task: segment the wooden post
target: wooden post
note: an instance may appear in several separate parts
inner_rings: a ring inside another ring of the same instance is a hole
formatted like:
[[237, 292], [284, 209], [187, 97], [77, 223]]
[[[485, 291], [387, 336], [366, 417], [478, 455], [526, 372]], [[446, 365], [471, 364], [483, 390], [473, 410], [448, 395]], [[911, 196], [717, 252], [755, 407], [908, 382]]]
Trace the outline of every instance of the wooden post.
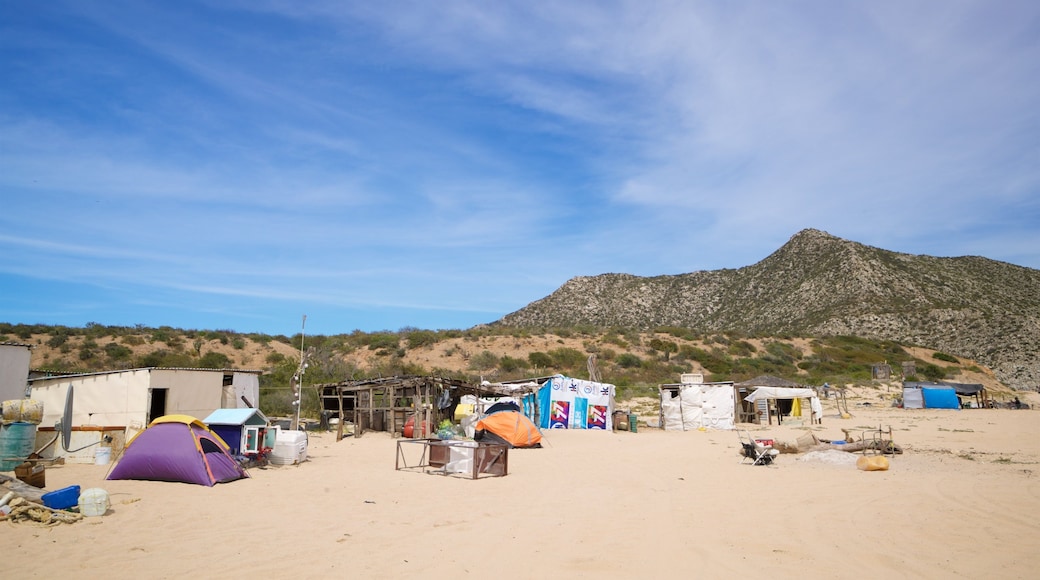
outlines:
[[338, 402], [338, 419], [339, 417], [336, 442], [343, 439], [345, 419], [343, 409], [343, 394], [341, 386], [337, 386]]

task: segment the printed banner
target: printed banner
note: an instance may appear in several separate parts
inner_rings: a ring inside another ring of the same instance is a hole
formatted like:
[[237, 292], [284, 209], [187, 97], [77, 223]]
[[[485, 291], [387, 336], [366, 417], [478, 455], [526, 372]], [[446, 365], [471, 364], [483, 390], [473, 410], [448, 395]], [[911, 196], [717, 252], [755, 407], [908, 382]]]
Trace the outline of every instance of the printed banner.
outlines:
[[540, 428], [560, 428], [613, 430], [612, 413], [614, 402], [614, 385], [569, 378], [559, 375], [545, 382], [538, 393], [538, 403], [541, 409], [548, 411], [541, 413]]
[[554, 400], [551, 404], [550, 422], [548, 427], [552, 429], [561, 428], [565, 429], [569, 427], [570, 408], [570, 402], [564, 401]]

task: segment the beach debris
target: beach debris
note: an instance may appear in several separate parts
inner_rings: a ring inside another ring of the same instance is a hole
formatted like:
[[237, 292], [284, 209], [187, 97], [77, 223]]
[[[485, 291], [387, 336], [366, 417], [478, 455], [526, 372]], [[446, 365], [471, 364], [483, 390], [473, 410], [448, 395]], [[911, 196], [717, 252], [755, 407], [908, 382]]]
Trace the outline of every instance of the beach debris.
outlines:
[[887, 457], [883, 455], [876, 455], [874, 456], [862, 456], [856, 461], [856, 465], [859, 470], [868, 471], [887, 471], [889, 468], [889, 461]]
[[4, 518], [12, 524], [26, 523], [43, 527], [50, 527], [59, 525], [63, 523], [74, 523], [83, 519], [83, 515], [74, 512], [49, 508], [43, 505], [33, 503], [20, 497], [10, 500], [11, 512]]
[[852, 453], [836, 449], [823, 449], [806, 453], [797, 459], [799, 461], [836, 465], [849, 466], [856, 464], [858, 456]]

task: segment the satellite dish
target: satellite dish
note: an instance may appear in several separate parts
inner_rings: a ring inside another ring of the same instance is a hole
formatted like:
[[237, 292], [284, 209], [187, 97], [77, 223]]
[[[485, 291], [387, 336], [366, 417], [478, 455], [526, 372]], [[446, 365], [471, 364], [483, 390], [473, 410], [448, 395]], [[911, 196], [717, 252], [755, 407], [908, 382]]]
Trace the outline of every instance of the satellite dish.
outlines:
[[68, 453], [71, 440], [71, 433], [73, 410], [73, 386], [69, 385], [66, 396], [63, 416], [60, 425], [63, 449]]

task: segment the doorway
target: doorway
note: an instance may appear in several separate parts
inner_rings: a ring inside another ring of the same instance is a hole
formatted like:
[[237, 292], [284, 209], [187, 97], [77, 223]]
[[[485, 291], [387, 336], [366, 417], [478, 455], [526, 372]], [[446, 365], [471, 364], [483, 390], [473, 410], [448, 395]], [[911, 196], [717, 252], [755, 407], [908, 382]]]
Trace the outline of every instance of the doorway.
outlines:
[[164, 388], [153, 388], [149, 390], [149, 411], [146, 424], [150, 424], [153, 420], [166, 414], [167, 395], [168, 389]]

